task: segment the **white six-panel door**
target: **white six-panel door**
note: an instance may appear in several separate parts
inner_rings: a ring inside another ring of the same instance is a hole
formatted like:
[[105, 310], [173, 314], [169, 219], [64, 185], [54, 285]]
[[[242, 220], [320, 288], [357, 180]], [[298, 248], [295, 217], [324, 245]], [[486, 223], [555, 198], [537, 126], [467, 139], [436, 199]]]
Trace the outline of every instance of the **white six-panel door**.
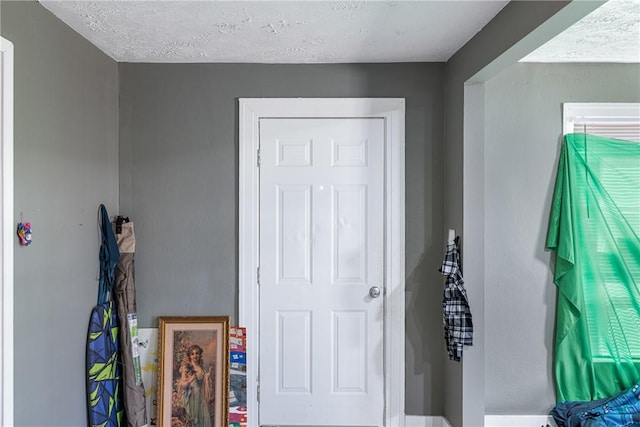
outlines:
[[[259, 131], [260, 158], [259, 177], [259, 320], [260, 324], [259, 361], [259, 418], [262, 425], [382, 426], [384, 413], [384, 211], [384, 120], [380, 118], [298, 119], [261, 119]], [[381, 290], [378, 298], [369, 296], [372, 288]]]

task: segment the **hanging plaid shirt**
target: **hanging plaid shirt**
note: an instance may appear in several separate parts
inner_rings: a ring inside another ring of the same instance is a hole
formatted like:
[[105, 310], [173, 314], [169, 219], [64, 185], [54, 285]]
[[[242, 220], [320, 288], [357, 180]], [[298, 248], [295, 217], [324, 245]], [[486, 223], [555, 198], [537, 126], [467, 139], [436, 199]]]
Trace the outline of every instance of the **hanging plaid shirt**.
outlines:
[[464, 345], [472, 345], [473, 331], [472, 318], [460, 266], [460, 258], [458, 246], [458, 237], [454, 242], [448, 245], [446, 254], [440, 270], [441, 273], [446, 276], [444, 291], [443, 308], [443, 322], [447, 349], [450, 359], [456, 361], [460, 361]]

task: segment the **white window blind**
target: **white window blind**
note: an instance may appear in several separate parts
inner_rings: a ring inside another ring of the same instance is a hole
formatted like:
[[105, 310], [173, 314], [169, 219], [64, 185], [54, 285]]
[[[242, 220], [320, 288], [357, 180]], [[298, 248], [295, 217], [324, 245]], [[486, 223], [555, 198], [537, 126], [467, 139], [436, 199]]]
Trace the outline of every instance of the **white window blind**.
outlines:
[[640, 142], [640, 120], [634, 122], [630, 122], [592, 123], [587, 123], [575, 122], [573, 125], [573, 133], [583, 133], [600, 136], [631, 141]]
[[631, 141], [640, 142], [640, 103], [565, 103], [563, 106], [563, 126], [564, 134], [571, 133], [583, 133]]

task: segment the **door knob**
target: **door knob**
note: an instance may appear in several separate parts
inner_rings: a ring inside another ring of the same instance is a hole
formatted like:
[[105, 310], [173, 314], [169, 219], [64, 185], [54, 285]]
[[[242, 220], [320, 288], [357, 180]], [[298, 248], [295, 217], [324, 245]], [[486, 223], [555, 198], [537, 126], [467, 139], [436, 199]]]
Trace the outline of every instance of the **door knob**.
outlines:
[[374, 299], [379, 297], [381, 294], [380, 288], [376, 286], [374, 286], [370, 288], [369, 292], [369, 296]]

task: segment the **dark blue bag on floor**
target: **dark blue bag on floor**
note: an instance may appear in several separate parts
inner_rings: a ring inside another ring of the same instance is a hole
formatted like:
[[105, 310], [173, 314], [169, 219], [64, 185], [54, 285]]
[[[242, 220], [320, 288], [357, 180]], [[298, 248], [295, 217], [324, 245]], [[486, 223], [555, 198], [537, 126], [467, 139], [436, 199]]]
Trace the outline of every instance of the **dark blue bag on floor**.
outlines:
[[636, 385], [612, 397], [592, 401], [578, 402], [565, 402], [559, 403], [552, 409], [551, 413], [558, 427], [640, 427], [640, 381]]

